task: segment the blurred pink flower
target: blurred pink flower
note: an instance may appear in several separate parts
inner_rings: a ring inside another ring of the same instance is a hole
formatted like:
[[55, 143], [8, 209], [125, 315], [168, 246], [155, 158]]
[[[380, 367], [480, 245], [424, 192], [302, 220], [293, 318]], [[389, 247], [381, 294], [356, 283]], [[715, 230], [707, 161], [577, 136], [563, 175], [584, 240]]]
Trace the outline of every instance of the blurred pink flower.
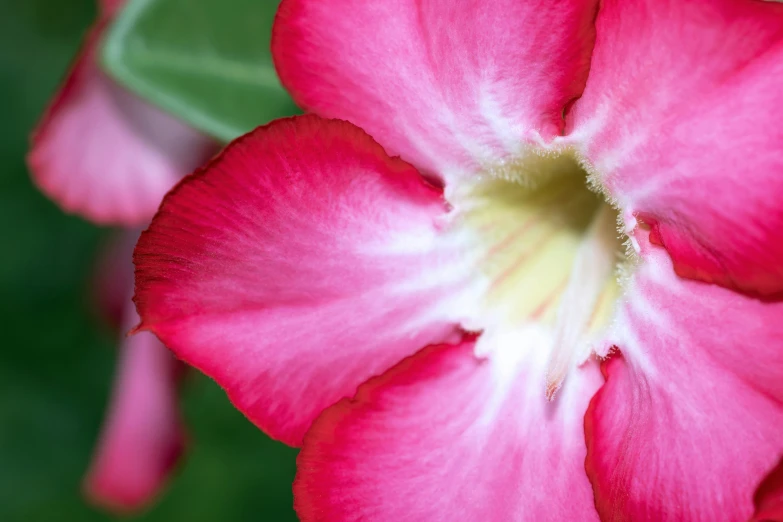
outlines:
[[205, 161], [215, 150], [214, 142], [189, 126], [150, 105], [114, 82], [99, 68], [99, 49], [102, 37], [122, 2], [103, 0], [98, 19], [88, 34], [79, 53], [59, 91], [55, 96], [34, 133], [28, 163], [34, 179], [41, 190], [67, 211], [78, 214], [96, 223], [134, 226], [144, 224], [152, 217], [165, 193], [184, 175]]
[[140, 321], [131, 300], [133, 272], [131, 256], [138, 232], [127, 231], [115, 238], [108, 246], [99, 260], [94, 281], [96, 300], [104, 316], [117, 326], [121, 334], [121, 340], [114, 386], [101, 435], [83, 485], [86, 498], [95, 505], [119, 513], [136, 511], [147, 506], [155, 499], [167, 482], [186, 446], [186, 435], [177, 406], [179, 385], [186, 366], [175, 358], [153, 335], [145, 333], [129, 336], [125, 334]]
[[[28, 162], [33, 178], [40, 188], [66, 211], [76, 213], [96, 223], [131, 226], [143, 225], [152, 217], [163, 195], [182, 177], [207, 159], [218, 148], [212, 140], [145, 102], [115, 83], [98, 66], [98, 52], [103, 34], [124, 2], [120, 0], [103, 0], [99, 6], [100, 13], [69, 73], [34, 133]], [[177, 399], [178, 362], [150, 333], [122, 339], [114, 390], [102, 434], [84, 484], [87, 498], [97, 505], [122, 512], [137, 510], [150, 503], [164, 484], [184, 449], [184, 436], [176, 405]], [[99, 274], [100, 294], [108, 312], [121, 315], [120, 323], [126, 332], [138, 321], [130, 298], [132, 291], [131, 250], [137, 234], [134, 227], [111, 253], [109, 263]]]

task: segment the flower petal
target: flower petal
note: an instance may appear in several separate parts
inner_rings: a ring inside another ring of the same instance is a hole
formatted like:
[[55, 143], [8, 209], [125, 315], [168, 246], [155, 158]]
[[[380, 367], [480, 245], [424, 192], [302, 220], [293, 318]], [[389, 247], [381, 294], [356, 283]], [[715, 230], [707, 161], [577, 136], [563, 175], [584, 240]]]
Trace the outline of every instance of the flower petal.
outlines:
[[429, 347], [360, 387], [355, 400], [344, 400], [324, 411], [307, 434], [298, 459], [298, 473], [294, 488], [296, 510], [304, 522], [373, 520], [378, 522], [407, 520], [446, 521], [462, 520], [496, 522], [515, 520], [541, 520], [598, 521], [592, 494], [584, 469], [585, 450], [582, 417], [590, 398], [602, 381], [596, 365], [576, 372], [555, 403], [546, 401], [544, 380], [532, 378], [536, 372], [527, 372], [530, 360], [478, 360], [474, 355], [472, 342], [459, 345]]
[[177, 408], [177, 378], [180, 364], [164, 346], [150, 333], [143, 333], [127, 338], [123, 343], [113, 395], [101, 437], [85, 481], [85, 492], [90, 501], [99, 506], [118, 512], [136, 511], [148, 505], [157, 495], [165, 484], [184, 449], [184, 432]]
[[770, 472], [758, 488], [754, 497], [754, 503], [756, 508], [756, 512], [751, 522], [783, 522], [783, 459], [781, 459], [777, 466]]
[[572, 138], [585, 141], [584, 152], [597, 171], [597, 178], [624, 208], [654, 228], [654, 238], [670, 252], [678, 274], [763, 296], [783, 295], [783, 145], [783, 93], [778, 82], [783, 74], [783, 5], [742, 0], [610, 0], [603, 3], [597, 22], [597, 37], [590, 76], [583, 97], [575, 105], [568, 125]]
[[280, 78], [300, 106], [326, 117], [344, 118], [363, 128], [384, 146], [390, 154], [398, 154], [428, 174], [448, 177], [456, 173], [471, 173], [520, 152], [524, 143], [542, 135], [547, 139], [561, 132], [563, 106], [581, 93], [589, 65], [596, 2], [592, 0], [502, 0], [490, 1], [409, 0], [397, 2], [368, 2], [364, 0], [283, 0], [273, 29], [272, 51]]
[[764, 302], [715, 286], [676, 277], [669, 257], [657, 246], [646, 244], [646, 259], [633, 277], [626, 302], [622, 304], [611, 340], [624, 354], [610, 357], [603, 368], [608, 382], [597, 393], [586, 416], [588, 448], [587, 469], [593, 481], [599, 513], [606, 520], [660, 521], [665, 520], [689, 521], [746, 520], [753, 514], [753, 490], [783, 451], [783, 389], [783, 351], [779, 350], [783, 333], [783, 303]]
[[99, 223], [139, 224], [151, 218], [164, 194], [183, 176], [208, 158], [217, 147], [211, 140], [119, 87], [100, 70], [97, 63], [98, 44], [109, 20], [104, 20], [96, 25], [88, 35], [79, 56], [60, 90], [34, 133], [28, 163], [34, 179], [42, 191], [65, 209]]
[[204, 170], [187, 179], [166, 197], [160, 211], [136, 246], [137, 305], [143, 320], [141, 327], [153, 331], [180, 357], [212, 377], [226, 389], [234, 404], [270, 435], [296, 446], [315, 415], [342, 397], [354, 394], [357, 385], [426, 345], [450, 338], [455, 330], [458, 302], [454, 295], [464, 274], [451, 250], [438, 251], [438, 219], [445, 208], [440, 191], [426, 184], [413, 167], [396, 158], [390, 158], [367, 134], [347, 122], [304, 116], [274, 122], [235, 141]]

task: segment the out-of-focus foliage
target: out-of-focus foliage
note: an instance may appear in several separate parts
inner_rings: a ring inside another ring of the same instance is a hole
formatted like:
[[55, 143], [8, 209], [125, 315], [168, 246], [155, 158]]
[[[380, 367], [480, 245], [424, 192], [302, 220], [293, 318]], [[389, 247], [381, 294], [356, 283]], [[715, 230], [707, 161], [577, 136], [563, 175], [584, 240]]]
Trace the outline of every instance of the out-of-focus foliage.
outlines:
[[[98, 431], [113, 372], [116, 338], [90, 308], [89, 284], [99, 243], [108, 234], [76, 218], [66, 216], [34, 188], [23, 163], [30, 131], [59, 82], [95, 14], [93, 0], [0, 0], [0, 98], [4, 110], [0, 132], [0, 217], [3, 233], [0, 255], [0, 313], [2, 328], [0, 347], [0, 522], [91, 522], [111, 519], [83, 504], [79, 485]], [[232, 408], [221, 391], [204, 377], [192, 375], [184, 387], [185, 412], [192, 437], [191, 452], [163, 500], [149, 512], [129, 520], [171, 522], [295, 521], [290, 490], [294, 472], [294, 451], [268, 439]]]
[[103, 56], [104, 66], [117, 80], [147, 99], [180, 117], [195, 127], [224, 141], [228, 141], [268, 121], [299, 112], [280, 84], [273, 66], [270, 51], [270, 33], [279, 0], [130, 0], [112, 29], [105, 43]]

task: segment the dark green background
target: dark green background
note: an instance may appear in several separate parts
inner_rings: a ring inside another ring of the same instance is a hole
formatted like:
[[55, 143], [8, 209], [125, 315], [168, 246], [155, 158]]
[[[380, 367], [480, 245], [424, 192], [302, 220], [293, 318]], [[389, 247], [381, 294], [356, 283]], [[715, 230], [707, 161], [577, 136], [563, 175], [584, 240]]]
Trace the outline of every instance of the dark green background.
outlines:
[[[80, 481], [98, 433], [113, 374], [116, 336], [91, 309], [89, 284], [95, 256], [109, 232], [90, 225], [78, 218], [64, 215], [33, 187], [23, 161], [30, 131], [66, 69], [95, 13], [94, 0], [0, 0], [0, 166], [0, 222], [3, 228], [0, 256], [0, 485], [0, 522], [101, 521], [112, 519], [84, 504], [80, 495]], [[192, 376], [184, 388], [183, 401], [192, 440], [191, 450], [162, 500], [145, 514], [129, 520], [179, 522], [285, 521], [294, 519], [291, 496], [295, 451], [269, 440], [231, 407], [222, 392], [203, 376]]]

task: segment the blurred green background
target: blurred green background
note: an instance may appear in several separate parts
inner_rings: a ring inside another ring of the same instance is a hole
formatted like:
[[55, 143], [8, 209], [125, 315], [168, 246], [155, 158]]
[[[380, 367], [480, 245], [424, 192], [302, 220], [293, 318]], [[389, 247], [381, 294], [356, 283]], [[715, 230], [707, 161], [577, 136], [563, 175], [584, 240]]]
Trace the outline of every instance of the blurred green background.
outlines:
[[[0, 265], [0, 315], [3, 326], [0, 356], [0, 522], [78, 521], [113, 520], [83, 503], [79, 485], [98, 433], [113, 377], [116, 335], [94, 312], [88, 292], [96, 255], [109, 232], [90, 225], [78, 218], [65, 215], [33, 187], [24, 163], [29, 134], [59, 82], [95, 14], [94, 0], [0, 0], [0, 97], [3, 107], [0, 129], [0, 219], [4, 228]], [[292, 508], [291, 484], [295, 470], [295, 451], [268, 439], [232, 408], [222, 392], [205, 377], [192, 375], [183, 389], [184, 410], [192, 441], [189, 454], [160, 502], [144, 514], [126, 519], [142, 521], [296, 521]]]

